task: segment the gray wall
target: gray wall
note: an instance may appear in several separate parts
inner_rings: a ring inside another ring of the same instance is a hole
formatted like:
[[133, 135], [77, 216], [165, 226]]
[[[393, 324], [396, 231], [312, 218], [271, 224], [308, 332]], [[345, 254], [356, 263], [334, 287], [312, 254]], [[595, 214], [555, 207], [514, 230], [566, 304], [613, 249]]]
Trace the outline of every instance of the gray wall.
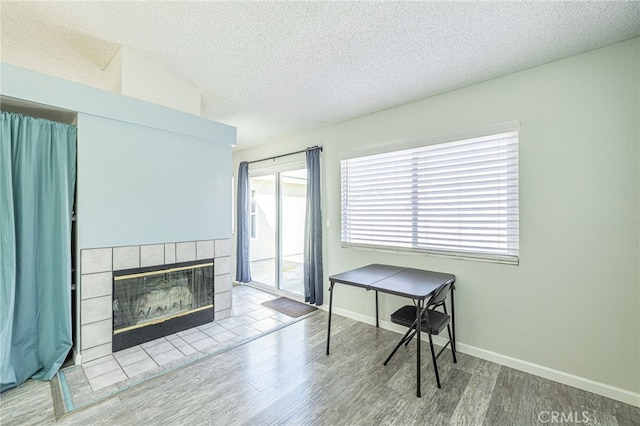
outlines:
[[[238, 162], [322, 145], [323, 200], [324, 228], [325, 277], [345, 270], [378, 262], [450, 272], [457, 275], [457, 335], [462, 351], [636, 404], [640, 401], [640, 199], [639, 153], [640, 139], [640, 39], [635, 39], [392, 109], [271, 142], [263, 147], [234, 153], [234, 171]], [[400, 147], [480, 129], [513, 120], [520, 121], [520, 266], [514, 266], [418, 255], [407, 255], [340, 247], [340, 159], [362, 152]], [[336, 289], [335, 305], [338, 311], [369, 322], [374, 315], [374, 294], [343, 286]], [[381, 319], [388, 319], [390, 313], [406, 301], [390, 296], [381, 297]]]

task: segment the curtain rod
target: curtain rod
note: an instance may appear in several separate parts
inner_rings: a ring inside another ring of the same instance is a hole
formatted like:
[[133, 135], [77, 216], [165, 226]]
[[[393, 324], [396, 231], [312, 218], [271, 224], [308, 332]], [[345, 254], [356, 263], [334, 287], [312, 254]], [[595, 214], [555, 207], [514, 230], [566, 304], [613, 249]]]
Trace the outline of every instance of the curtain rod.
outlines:
[[261, 159], [258, 160], [248, 161], [247, 164], [270, 160], [274, 160], [278, 158], [297, 154], [306, 152], [307, 151], [315, 148], [319, 148], [321, 152], [323, 150], [322, 146], [313, 146], [305, 149], [306, 150], [302, 150], [285, 154], [278, 155]]

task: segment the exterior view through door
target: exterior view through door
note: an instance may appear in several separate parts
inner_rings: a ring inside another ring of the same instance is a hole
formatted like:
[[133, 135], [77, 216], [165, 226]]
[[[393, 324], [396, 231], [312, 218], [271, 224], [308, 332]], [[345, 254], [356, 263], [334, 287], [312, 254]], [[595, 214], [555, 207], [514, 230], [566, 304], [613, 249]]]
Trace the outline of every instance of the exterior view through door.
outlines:
[[277, 293], [288, 293], [303, 297], [303, 261], [307, 173], [306, 168], [298, 166], [294, 169], [285, 169], [275, 172], [250, 172], [250, 204], [249, 209], [250, 259], [252, 283], [273, 290]]

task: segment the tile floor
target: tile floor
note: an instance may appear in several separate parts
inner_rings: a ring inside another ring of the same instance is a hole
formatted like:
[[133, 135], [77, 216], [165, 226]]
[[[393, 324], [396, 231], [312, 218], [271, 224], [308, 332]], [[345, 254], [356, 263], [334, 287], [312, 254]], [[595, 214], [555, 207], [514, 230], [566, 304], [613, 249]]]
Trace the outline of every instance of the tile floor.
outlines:
[[117, 352], [105, 357], [78, 366], [74, 366], [63, 370], [73, 400], [77, 406], [94, 400], [102, 395], [106, 395], [137, 382], [216, 352], [298, 320], [261, 305], [265, 301], [277, 298], [278, 296], [247, 286], [234, 286], [232, 291], [234, 316], [177, 333]]

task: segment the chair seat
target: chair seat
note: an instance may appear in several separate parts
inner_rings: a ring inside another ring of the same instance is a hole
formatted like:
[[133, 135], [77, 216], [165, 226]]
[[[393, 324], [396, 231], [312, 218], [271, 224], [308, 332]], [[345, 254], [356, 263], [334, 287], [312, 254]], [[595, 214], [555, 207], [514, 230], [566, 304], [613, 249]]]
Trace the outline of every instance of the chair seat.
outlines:
[[[406, 305], [391, 314], [391, 321], [406, 327], [411, 327], [416, 318], [416, 307], [412, 305]], [[430, 334], [437, 335], [448, 325], [450, 319], [449, 315], [434, 310], [428, 309], [427, 312], [429, 316], [430, 329]], [[424, 313], [422, 320], [421, 327], [423, 331], [427, 331], [427, 322], [425, 317], [426, 313]]]

